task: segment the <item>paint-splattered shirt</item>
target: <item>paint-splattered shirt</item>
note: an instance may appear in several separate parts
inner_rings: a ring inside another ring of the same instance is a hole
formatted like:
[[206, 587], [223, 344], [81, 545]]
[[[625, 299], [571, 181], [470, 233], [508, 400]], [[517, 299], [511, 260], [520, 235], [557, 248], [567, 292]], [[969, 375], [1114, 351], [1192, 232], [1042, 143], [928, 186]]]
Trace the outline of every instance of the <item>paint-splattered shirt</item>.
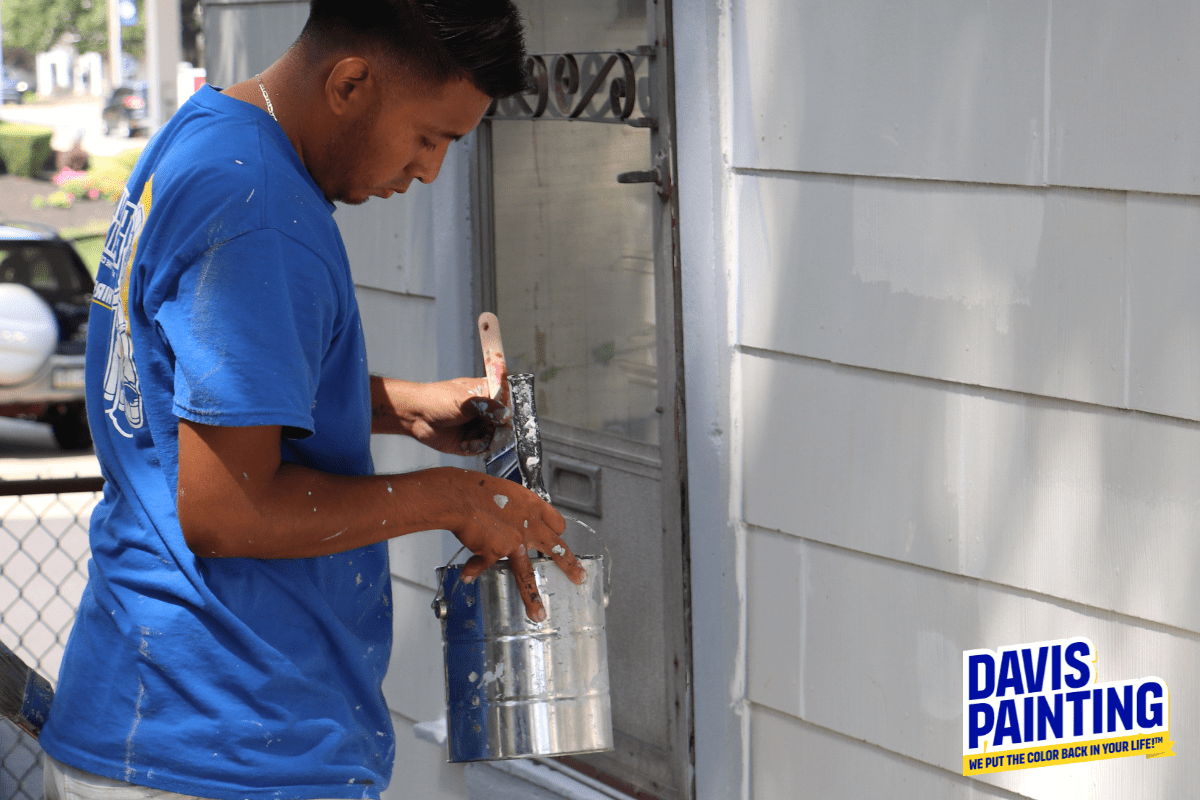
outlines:
[[371, 474], [369, 384], [362, 330], [347, 258], [328, 204], [277, 124], [261, 110], [206, 87], [187, 102], [147, 146], [119, 204], [100, 265], [87, 342], [87, 402], [96, 450], [108, 485], [92, 517], [89, 580], [62, 665], [60, 685], [41, 743], [58, 760], [97, 774], [179, 793], [219, 799], [377, 797], [390, 775], [395, 741], [381, 687], [391, 645], [390, 585], [386, 543], [323, 558], [287, 560], [199, 559], [184, 542], [175, 511], [179, 419], [226, 426], [279, 425], [284, 427], [283, 459], [338, 474]]

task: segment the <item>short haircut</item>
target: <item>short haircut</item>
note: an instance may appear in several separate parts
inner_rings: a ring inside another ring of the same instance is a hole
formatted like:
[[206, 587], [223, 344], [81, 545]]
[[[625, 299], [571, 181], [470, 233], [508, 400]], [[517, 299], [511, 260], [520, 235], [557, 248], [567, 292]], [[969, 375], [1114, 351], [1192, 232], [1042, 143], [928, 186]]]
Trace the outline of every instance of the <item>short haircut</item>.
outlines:
[[420, 78], [438, 84], [460, 77], [469, 79], [480, 91], [495, 99], [511, 96], [525, 90], [525, 47], [520, 15], [512, 0], [310, 0], [310, 16], [298, 40], [319, 53], [339, 52], [360, 47], [377, 48], [391, 55]]

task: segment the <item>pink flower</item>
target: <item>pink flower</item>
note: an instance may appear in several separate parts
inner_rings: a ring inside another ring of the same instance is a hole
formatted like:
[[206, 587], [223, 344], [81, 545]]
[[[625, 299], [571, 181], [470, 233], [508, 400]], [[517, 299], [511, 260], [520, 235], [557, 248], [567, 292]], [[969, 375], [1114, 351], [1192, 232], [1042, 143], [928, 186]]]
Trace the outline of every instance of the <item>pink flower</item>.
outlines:
[[53, 180], [56, 185], [61, 187], [66, 183], [72, 180], [81, 179], [85, 177], [87, 173], [72, 170], [68, 168], [65, 168], [54, 176]]

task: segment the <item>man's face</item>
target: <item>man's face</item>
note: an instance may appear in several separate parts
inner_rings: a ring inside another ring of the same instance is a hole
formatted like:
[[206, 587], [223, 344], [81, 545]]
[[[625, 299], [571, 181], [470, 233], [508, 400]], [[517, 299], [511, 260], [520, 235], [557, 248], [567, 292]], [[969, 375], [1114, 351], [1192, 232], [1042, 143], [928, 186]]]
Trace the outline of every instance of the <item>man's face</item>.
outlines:
[[329, 199], [357, 206], [373, 196], [386, 198], [397, 192], [404, 193], [414, 179], [428, 184], [436, 178], [449, 145], [474, 129], [491, 103], [491, 98], [466, 79], [456, 78], [438, 86], [419, 91], [393, 88], [367, 113], [354, 120], [349, 120], [330, 144], [329, 162], [339, 165], [322, 188]]

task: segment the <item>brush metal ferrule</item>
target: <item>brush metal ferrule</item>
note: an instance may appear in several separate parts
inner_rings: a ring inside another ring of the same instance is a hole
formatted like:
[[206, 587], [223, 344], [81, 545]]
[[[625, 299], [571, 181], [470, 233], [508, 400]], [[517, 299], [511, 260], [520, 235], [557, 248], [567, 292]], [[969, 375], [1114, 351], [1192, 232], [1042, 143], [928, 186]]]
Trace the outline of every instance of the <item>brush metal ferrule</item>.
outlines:
[[508, 375], [513, 405], [513, 429], [516, 441], [518, 464], [525, 486], [548, 503], [552, 501], [544, 485], [542, 474], [542, 454], [534, 394], [534, 374], [520, 373]]

